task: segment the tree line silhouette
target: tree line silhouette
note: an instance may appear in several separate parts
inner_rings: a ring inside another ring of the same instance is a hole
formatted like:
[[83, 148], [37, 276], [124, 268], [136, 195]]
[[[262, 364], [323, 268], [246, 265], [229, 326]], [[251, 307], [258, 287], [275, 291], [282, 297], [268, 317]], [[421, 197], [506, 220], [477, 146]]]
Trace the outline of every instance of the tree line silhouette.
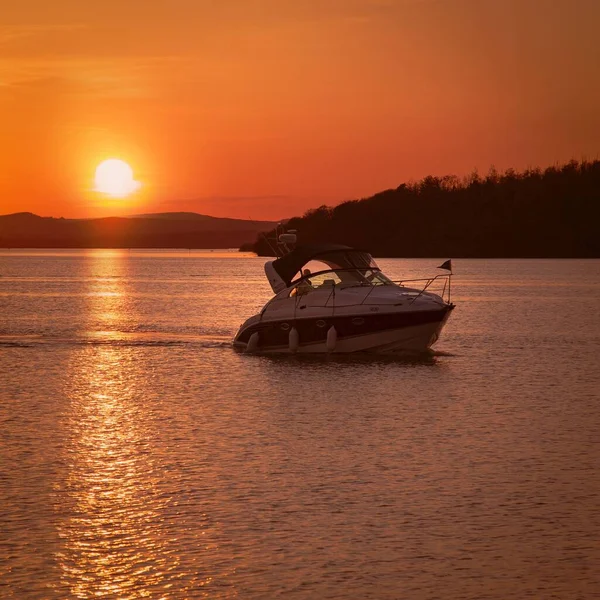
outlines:
[[[600, 257], [600, 160], [578, 162], [574, 160], [566, 164], [517, 172], [511, 169], [501, 173], [492, 167], [486, 176], [480, 176], [476, 171], [462, 179], [452, 175], [441, 177], [428, 176], [417, 182], [407, 183], [364, 199], [344, 202], [334, 207], [320, 206], [288, 221], [285, 228], [298, 230], [298, 243], [328, 242], [344, 244], [367, 250], [379, 257]], [[259, 235], [255, 243], [244, 247], [263, 256], [274, 255], [264, 235]], [[266, 237], [275, 237], [272, 230]]]

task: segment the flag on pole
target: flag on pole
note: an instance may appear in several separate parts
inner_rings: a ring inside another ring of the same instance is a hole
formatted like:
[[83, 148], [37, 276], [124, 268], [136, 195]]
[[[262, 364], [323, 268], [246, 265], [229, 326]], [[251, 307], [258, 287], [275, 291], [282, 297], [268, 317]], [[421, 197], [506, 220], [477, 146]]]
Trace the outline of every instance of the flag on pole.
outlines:
[[451, 259], [448, 260], [443, 263], [443, 264], [438, 267], [440, 269], [444, 269], [450, 271], [452, 271], [452, 263]]

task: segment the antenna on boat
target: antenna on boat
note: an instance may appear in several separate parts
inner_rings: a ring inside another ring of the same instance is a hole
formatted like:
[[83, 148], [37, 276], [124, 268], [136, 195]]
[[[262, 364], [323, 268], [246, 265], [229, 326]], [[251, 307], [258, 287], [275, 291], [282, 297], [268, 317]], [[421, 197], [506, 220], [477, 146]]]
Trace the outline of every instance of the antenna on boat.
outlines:
[[[275, 238], [269, 238], [265, 232], [261, 232], [261, 234], [267, 244], [274, 255], [279, 258], [281, 255], [280, 251], [278, 247], [278, 234], [281, 223], [277, 223], [275, 230]], [[273, 240], [274, 244], [271, 243]]]
[[262, 235], [268, 246], [275, 256], [279, 257], [279, 253], [278, 249], [271, 244], [271, 241], [263, 231]]
[[265, 233], [262, 233], [264, 239], [275, 256], [279, 258], [292, 251], [291, 246], [295, 245], [297, 241], [296, 230], [292, 230], [286, 231], [282, 223], [280, 222], [276, 226], [273, 238], [269, 238]]
[[290, 231], [279, 234], [278, 239], [278, 247], [283, 248], [284, 254], [288, 254], [291, 250], [288, 245], [296, 245], [297, 239], [296, 230], [288, 230]]

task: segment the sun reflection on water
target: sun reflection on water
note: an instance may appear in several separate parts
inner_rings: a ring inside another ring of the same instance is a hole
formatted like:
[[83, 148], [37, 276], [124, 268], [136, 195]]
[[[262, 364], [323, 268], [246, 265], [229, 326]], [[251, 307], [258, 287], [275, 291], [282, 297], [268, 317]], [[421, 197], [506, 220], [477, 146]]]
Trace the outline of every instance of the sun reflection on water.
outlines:
[[[64, 425], [69, 434], [66, 446], [67, 476], [56, 488], [57, 510], [62, 515], [57, 527], [63, 548], [56, 558], [62, 571], [61, 590], [69, 589], [71, 597], [81, 598], [98, 597], [131, 598], [156, 597], [184, 597], [191, 580], [181, 581], [182, 573], [175, 538], [167, 517], [173, 497], [160, 487], [165, 477], [159, 455], [153, 451], [153, 439], [156, 432], [151, 408], [145, 401], [152, 379], [152, 370], [144, 361], [144, 355], [135, 349], [106, 345], [92, 345], [73, 355], [66, 378], [70, 404]], [[88, 295], [90, 320], [109, 329], [114, 322], [121, 323], [130, 318], [126, 282], [116, 279], [109, 282], [90, 279], [90, 288], [101, 293], [104, 286], [110, 287], [111, 294], [93, 293]], [[114, 270], [119, 270], [119, 255], [110, 255], [96, 259], [104, 261], [103, 270], [112, 266], [105, 261], [115, 261]], [[204, 583], [192, 580], [195, 587]], [[91, 269], [98, 266], [93, 259]]]

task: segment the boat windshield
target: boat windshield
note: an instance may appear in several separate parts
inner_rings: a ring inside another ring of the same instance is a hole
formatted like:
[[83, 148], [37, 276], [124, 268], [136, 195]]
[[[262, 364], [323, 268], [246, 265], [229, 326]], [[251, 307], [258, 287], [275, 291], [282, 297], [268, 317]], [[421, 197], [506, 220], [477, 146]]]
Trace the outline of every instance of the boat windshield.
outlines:
[[316, 289], [327, 288], [333, 286], [344, 287], [393, 285], [393, 282], [386, 277], [378, 268], [358, 269], [328, 269], [315, 272], [307, 268], [304, 272], [303, 276], [298, 278], [291, 283], [295, 286], [291, 292], [291, 295], [304, 294]]
[[[373, 258], [367, 253], [354, 250], [337, 251], [325, 252], [303, 264], [292, 279], [292, 282], [301, 279], [307, 272], [314, 274], [325, 272], [340, 273], [338, 280], [351, 279], [353, 275], [360, 278], [358, 274], [368, 271], [380, 271]], [[346, 271], [346, 276], [341, 274]]]
[[289, 286], [303, 278], [307, 271], [314, 274], [326, 271], [333, 271], [339, 275], [343, 271], [353, 271], [378, 270], [377, 265], [369, 253], [345, 246], [333, 244], [310, 244], [299, 246], [287, 254], [272, 262], [272, 267], [284, 283]]

